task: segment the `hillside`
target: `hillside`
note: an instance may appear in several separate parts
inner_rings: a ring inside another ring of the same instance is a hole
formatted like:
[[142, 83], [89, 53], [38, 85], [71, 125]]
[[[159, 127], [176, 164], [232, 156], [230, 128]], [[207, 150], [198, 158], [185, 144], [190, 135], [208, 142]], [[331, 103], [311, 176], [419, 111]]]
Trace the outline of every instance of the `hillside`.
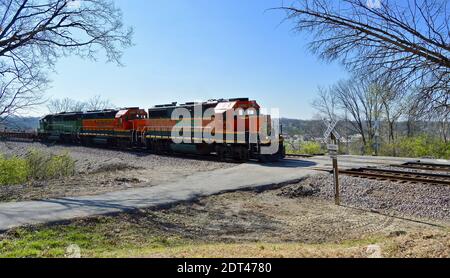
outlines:
[[39, 119], [41, 118], [35, 117], [23, 117], [11, 116], [6, 119], [2, 120], [0, 120], [0, 129], [4, 129], [5, 127], [9, 129], [16, 130], [32, 130], [36, 129], [39, 125]]

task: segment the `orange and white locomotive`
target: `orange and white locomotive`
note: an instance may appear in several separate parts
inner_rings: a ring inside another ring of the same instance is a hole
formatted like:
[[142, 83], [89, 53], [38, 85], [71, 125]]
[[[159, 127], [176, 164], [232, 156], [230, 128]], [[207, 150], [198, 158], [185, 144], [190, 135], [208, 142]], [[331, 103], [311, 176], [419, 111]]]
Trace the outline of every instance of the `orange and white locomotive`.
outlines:
[[206, 155], [215, 154], [222, 159], [229, 158], [242, 161], [251, 159], [274, 160], [284, 157], [283, 141], [277, 126], [273, 126], [270, 116], [260, 114], [260, 107], [256, 101], [245, 98], [229, 99], [211, 100], [206, 102], [194, 103], [158, 105], [146, 111], [139, 108], [131, 108], [112, 110], [64, 113], [46, 116], [41, 121], [38, 133], [43, 140], [48, 140], [78, 143], [85, 145], [93, 145], [100, 144], [123, 148], [143, 148], [156, 153], [181, 153]]

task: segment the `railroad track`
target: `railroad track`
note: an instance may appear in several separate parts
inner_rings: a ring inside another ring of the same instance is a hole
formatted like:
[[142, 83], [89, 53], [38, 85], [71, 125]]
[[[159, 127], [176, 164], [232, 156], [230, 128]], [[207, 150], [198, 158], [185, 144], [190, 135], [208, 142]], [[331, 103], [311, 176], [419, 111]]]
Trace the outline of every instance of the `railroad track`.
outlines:
[[448, 164], [442, 164], [426, 163], [418, 161], [419, 162], [410, 162], [400, 165], [390, 165], [393, 167], [411, 169], [421, 170], [434, 171], [446, 172], [450, 172], [450, 165]]
[[313, 155], [301, 154], [286, 154], [286, 157], [294, 157], [309, 158], [314, 157]]
[[416, 172], [393, 170], [382, 169], [374, 168], [357, 168], [359, 169], [340, 170], [339, 173], [345, 175], [358, 177], [362, 178], [382, 180], [400, 181], [417, 183], [432, 184], [437, 184], [450, 186], [450, 175], [446, 174], [426, 173], [420, 172]]
[[37, 134], [32, 132], [11, 132], [1, 131], [0, 134], [0, 141], [31, 141], [33, 142], [37, 140], [38, 138]]

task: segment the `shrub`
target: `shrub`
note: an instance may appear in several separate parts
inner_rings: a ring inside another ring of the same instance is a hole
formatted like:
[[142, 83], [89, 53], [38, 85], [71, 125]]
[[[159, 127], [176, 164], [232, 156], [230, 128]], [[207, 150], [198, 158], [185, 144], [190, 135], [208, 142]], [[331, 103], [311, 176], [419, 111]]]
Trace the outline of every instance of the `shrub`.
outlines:
[[286, 151], [286, 153], [295, 154], [295, 153], [299, 153], [299, 151], [297, 147], [298, 146], [293, 146], [293, 144], [285, 142], [284, 144]]
[[40, 180], [45, 179], [47, 176], [47, 166], [49, 162], [49, 156], [44, 153], [40, 151], [36, 150], [33, 149], [28, 152], [26, 160], [29, 171], [29, 176], [31, 179]]
[[45, 180], [70, 176], [75, 174], [75, 162], [68, 153], [64, 153], [56, 155], [46, 153], [41, 151], [30, 150], [25, 158], [12, 157], [7, 159], [0, 155], [0, 185], [6, 185], [21, 184], [31, 180]]
[[305, 141], [300, 144], [300, 152], [304, 154], [312, 154], [310, 155], [318, 154], [322, 152], [321, 144], [316, 142], [309, 142]]
[[314, 155], [323, 153], [323, 151], [320, 143], [308, 141], [304, 141], [304, 142], [299, 143], [298, 147], [292, 144], [285, 143], [286, 151], [289, 154], [307, 154]]
[[37, 180], [44, 180], [64, 177], [74, 175], [75, 171], [75, 162], [68, 153], [64, 153], [57, 155], [49, 154], [39, 151], [35, 150], [31, 150], [27, 156], [27, 162], [29, 170], [29, 178]]
[[48, 165], [48, 177], [51, 178], [59, 178], [64, 177], [71, 176], [75, 174], [75, 162], [70, 156], [68, 153], [63, 153], [63, 154], [52, 156]]
[[28, 169], [26, 160], [14, 157], [7, 159], [0, 155], [0, 185], [14, 184], [18, 184], [25, 183], [28, 179]]
[[404, 137], [400, 138], [393, 144], [386, 144], [382, 145], [381, 154], [386, 155], [394, 155], [404, 157], [429, 157], [449, 159], [450, 157], [450, 142], [444, 142], [438, 138], [422, 135], [424, 136], [410, 137]]

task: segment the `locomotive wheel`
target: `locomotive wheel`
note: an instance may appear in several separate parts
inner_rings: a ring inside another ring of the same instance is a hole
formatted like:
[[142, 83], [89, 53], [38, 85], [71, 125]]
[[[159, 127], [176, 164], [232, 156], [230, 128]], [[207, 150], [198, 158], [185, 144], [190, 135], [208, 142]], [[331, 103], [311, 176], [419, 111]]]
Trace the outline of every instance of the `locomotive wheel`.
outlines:
[[92, 139], [89, 137], [85, 136], [81, 138], [81, 142], [82, 146], [84, 146], [88, 147], [92, 145]]
[[233, 159], [237, 161], [244, 162], [249, 160], [249, 152], [247, 148], [243, 146], [236, 146], [238, 147], [233, 147]]
[[163, 154], [163, 146], [162, 142], [157, 141], [153, 141], [155, 142], [152, 142], [152, 149], [154, 153], [159, 155], [162, 154]]
[[217, 155], [220, 161], [224, 161], [225, 160], [226, 148], [223, 146], [217, 146], [216, 149]]
[[151, 152], [152, 150], [152, 142], [150, 140], [146, 140], [145, 143], [145, 147], [148, 152]]

